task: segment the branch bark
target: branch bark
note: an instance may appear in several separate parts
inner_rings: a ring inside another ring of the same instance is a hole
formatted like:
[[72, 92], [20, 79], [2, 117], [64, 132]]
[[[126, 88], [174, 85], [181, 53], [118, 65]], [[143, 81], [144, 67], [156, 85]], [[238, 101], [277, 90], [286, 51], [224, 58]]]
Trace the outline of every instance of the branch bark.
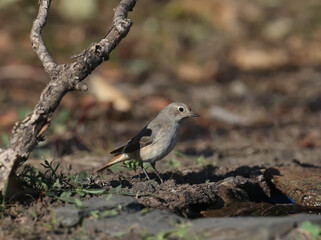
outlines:
[[131, 20], [127, 18], [128, 12], [132, 10], [137, 0], [122, 0], [115, 10], [112, 27], [104, 38], [97, 43], [93, 43], [86, 49], [80, 53], [74, 56], [77, 60], [69, 64], [57, 64], [49, 52], [43, 40], [41, 33], [46, 23], [48, 14], [50, 8], [51, 0], [41, 0], [39, 4], [39, 9], [38, 14], [33, 23], [30, 37], [33, 48], [43, 65], [44, 69], [49, 75], [51, 79], [40, 95], [40, 99], [33, 111], [20, 123], [16, 123], [12, 131], [10, 142], [12, 143], [5, 148], [0, 150], [0, 191], [3, 191], [6, 181], [10, 175], [14, 174], [15, 170], [20, 164], [28, 159], [29, 155], [38, 143], [44, 139], [43, 135], [50, 125], [51, 117], [65, 94], [73, 90], [87, 91], [87, 86], [82, 81], [99, 65], [104, 61], [108, 60], [111, 52], [128, 33], [132, 24]]

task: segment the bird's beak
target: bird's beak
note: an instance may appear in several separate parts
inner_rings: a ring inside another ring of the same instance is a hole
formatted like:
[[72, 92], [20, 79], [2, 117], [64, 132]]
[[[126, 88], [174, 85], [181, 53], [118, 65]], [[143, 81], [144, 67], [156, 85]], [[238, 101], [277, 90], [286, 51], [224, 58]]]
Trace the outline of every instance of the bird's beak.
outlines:
[[199, 117], [199, 115], [193, 112], [190, 112], [189, 115], [189, 117]]

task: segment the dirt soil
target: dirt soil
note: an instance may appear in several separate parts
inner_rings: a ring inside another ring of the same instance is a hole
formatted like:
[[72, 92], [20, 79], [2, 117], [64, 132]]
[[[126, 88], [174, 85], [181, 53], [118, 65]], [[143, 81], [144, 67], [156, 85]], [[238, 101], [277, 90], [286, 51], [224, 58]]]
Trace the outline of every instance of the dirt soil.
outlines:
[[[186, 218], [237, 216], [279, 216], [302, 212], [321, 215], [320, 209], [309, 209], [295, 205], [275, 187], [266, 173], [269, 168], [296, 167], [321, 169], [321, 41], [320, 0], [296, 1], [294, 5], [284, 1], [224, 1], [202, 0], [197, 5], [191, 0], [165, 1], [140, 0], [130, 14], [134, 24], [128, 35], [113, 52], [110, 61], [101, 65], [85, 81], [89, 87], [89, 91], [68, 93], [61, 102], [45, 135], [46, 139], [34, 151], [26, 163], [44, 174], [48, 169], [43, 168], [41, 156], [60, 165], [57, 171], [65, 176], [75, 177], [81, 172], [87, 173], [90, 187], [109, 190], [121, 185], [121, 191], [135, 194], [142, 207], [166, 209]], [[0, 8], [0, 65], [0, 148], [9, 144], [9, 134], [16, 121], [21, 121], [32, 111], [49, 79], [30, 45], [29, 35], [31, 24], [37, 12], [35, 1], [7, 1]], [[174, 101], [187, 103], [201, 117], [186, 120], [182, 125], [178, 144], [170, 154], [156, 164], [165, 182], [160, 184], [151, 168], [147, 169], [152, 179], [149, 183], [140, 170], [129, 170], [125, 167], [106, 171], [98, 175], [95, 171], [111, 158], [109, 152], [125, 143], [134, 136], [169, 103]], [[52, 210], [68, 203], [46, 195], [46, 186], [41, 185], [40, 192], [33, 189], [24, 189], [20, 183], [10, 190], [19, 196], [6, 201], [0, 222], [0, 239], [114, 239], [96, 231], [85, 231], [83, 227], [61, 228], [56, 225]], [[112, 18], [115, 1], [84, 1], [83, 11], [73, 13], [74, 6], [63, 5], [73, 1], [53, 1], [48, 22], [44, 30], [45, 42], [58, 63], [68, 62], [71, 55], [78, 53], [105, 35]], [[74, 195], [81, 200], [97, 197], [92, 194]], [[120, 239], [141, 239], [140, 235], [124, 235]], [[92, 16], [82, 15], [90, 12]]]
[[[264, 172], [270, 167], [281, 166], [321, 167], [320, 100], [320, 72], [315, 69], [300, 69], [284, 70], [273, 73], [240, 74], [239, 79], [228, 83], [215, 83], [186, 87], [184, 96], [193, 96], [193, 101], [186, 97], [177, 97], [177, 100], [187, 102], [201, 117], [183, 122], [180, 139], [175, 150], [157, 164], [157, 166], [165, 183], [160, 184], [151, 168], [147, 170], [153, 180], [148, 183], [140, 169], [130, 171], [125, 168], [107, 171], [98, 176], [95, 171], [108, 160], [111, 156], [87, 150], [93, 148], [80, 134], [68, 135], [56, 137], [56, 141], [51, 140], [51, 147], [65, 146], [61, 151], [72, 152], [71, 154], [60, 154], [54, 159], [61, 164], [59, 168], [66, 175], [84, 171], [93, 176], [92, 186], [109, 189], [122, 185], [122, 191], [140, 194], [150, 194], [154, 196], [138, 197], [139, 202], [145, 207], [168, 209], [182, 216], [190, 218], [208, 216], [281, 215], [296, 212], [310, 212], [302, 208], [291, 209], [283, 212], [273, 210], [267, 211], [275, 203], [288, 203], [271, 185], [264, 176]], [[42, 239], [48, 237], [52, 239], [98, 236], [102, 233], [83, 233], [80, 226], [69, 229], [52, 227], [52, 209], [66, 204], [65, 202], [44, 196], [41, 201], [38, 195], [28, 195], [6, 205], [0, 235], [4, 239]], [[137, 132], [159, 109], [167, 100], [155, 98], [152, 106], [146, 99], [135, 103], [129, 115], [118, 119], [107, 120], [87, 119], [87, 130], [98, 139], [109, 139], [109, 143], [116, 147], [125, 142]], [[218, 119], [215, 110], [218, 106], [235, 115], [238, 120], [232, 123], [223, 118]], [[40, 164], [42, 160], [38, 158], [31, 158], [28, 163], [44, 172]], [[231, 92], [240, 87], [244, 93], [238, 97], [233, 97]], [[256, 209], [251, 210], [256, 203], [264, 201]], [[237, 207], [222, 210], [224, 205]], [[87, 199], [94, 196], [88, 194], [80, 199]], [[154, 86], [154, 81], [147, 81], [150, 87]], [[207, 209], [216, 209], [216, 212], [208, 212]], [[110, 147], [102, 152], [113, 149]], [[110, 112], [109, 107], [104, 110]]]

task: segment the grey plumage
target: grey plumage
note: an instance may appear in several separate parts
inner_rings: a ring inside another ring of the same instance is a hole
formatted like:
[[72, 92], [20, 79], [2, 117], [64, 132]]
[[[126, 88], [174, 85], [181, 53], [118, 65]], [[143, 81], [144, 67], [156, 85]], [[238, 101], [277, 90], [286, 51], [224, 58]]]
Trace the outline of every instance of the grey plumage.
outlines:
[[148, 124], [134, 137], [123, 146], [111, 152], [114, 156], [112, 160], [97, 171], [100, 172], [116, 163], [132, 159], [137, 160], [142, 168], [142, 169], [149, 180], [149, 176], [143, 167], [143, 162], [150, 162], [161, 182], [163, 181], [160, 176], [155, 167], [156, 162], [164, 157], [175, 147], [179, 133], [180, 123], [182, 123], [184, 119], [191, 117], [197, 117], [198, 115], [192, 112], [191, 108], [183, 103], [174, 102], [165, 107], [157, 116], [157, 117]]

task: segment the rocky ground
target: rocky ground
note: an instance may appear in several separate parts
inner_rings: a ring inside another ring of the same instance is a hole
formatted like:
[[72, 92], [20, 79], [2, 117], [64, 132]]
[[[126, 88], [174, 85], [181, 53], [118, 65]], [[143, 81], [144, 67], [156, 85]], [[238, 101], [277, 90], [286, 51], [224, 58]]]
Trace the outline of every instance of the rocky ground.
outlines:
[[[83, 181], [86, 189], [86, 181], [92, 189], [106, 189], [106, 194], [99, 194], [73, 195], [82, 202], [70, 204], [62, 196], [60, 201], [48, 196], [37, 199], [28, 198], [23, 201], [8, 205], [5, 210], [5, 217], [2, 221], [1, 233], [3, 239], [59, 239], [63, 238], [70, 239], [102, 239], [120, 237], [120, 239], [144, 239], [151, 237], [156, 238], [164, 235], [169, 239], [295, 239], [312, 239], [310, 224], [320, 230], [321, 219], [320, 214], [320, 180], [321, 172], [320, 167], [303, 167], [296, 163], [290, 162], [287, 166], [275, 167], [241, 166], [234, 169], [226, 167], [215, 167], [211, 165], [174, 170], [162, 171], [161, 175], [165, 179], [161, 185], [157, 180], [146, 181], [143, 175], [123, 169], [92, 178], [89, 174]], [[155, 178], [155, 174], [150, 175]]]
[[[107, 152], [125, 142], [131, 137], [167, 102], [166, 98], [150, 98], [136, 103], [129, 115], [117, 115], [102, 104], [98, 105], [85, 116], [87, 136], [93, 141], [89, 142], [79, 130], [79, 125], [63, 134], [51, 138], [36, 151], [47, 151], [49, 146], [56, 156], [52, 164], [53, 169], [60, 163], [55, 174], [43, 167], [44, 161], [34, 156], [27, 163], [42, 173], [47, 172], [45, 177], [22, 167], [19, 173], [28, 194], [11, 200], [5, 206], [0, 235], [6, 239], [39, 239], [84, 238], [103, 239], [107, 238], [136, 239], [165, 236], [173, 239], [190, 237], [208, 239], [215, 236], [221, 239], [266, 239], [311, 239], [313, 227], [320, 230], [321, 212], [320, 115], [319, 88], [318, 71], [310, 69], [280, 72], [266, 82], [263, 75], [254, 83], [250, 74], [240, 75], [242, 82], [226, 84], [213, 83], [183, 90], [197, 92], [195, 99], [209, 89], [214, 92], [190, 104], [202, 117], [188, 120], [182, 124], [180, 140], [175, 150], [156, 165], [165, 183], [159, 183], [151, 168], [147, 169], [153, 180], [147, 181], [139, 168], [131, 170], [126, 166], [118, 165], [98, 175], [95, 171], [110, 158]], [[232, 92], [241, 85], [241, 90], [252, 94], [233, 99]], [[160, 91], [157, 83], [151, 80], [147, 85], [156, 92]], [[22, 177], [28, 174], [39, 180], [32, 182], [38, 190], [30, 189], [31, 178]], [[102, 122], [95, 117], [97, 111], [109, 119]], [[108, 139], [109, 148], [102, 147], [102, 139]], [[294, 80], [285, 83], [279, 82], [286, 77]], [[53, 179], [59, 183], [50, 183], [48, 177]], [[188, 102], [187, 98], [177, 98], [181, 101]], [[52, 160], [49, 154], [48, 163]], [[214, 99], [217, 104], [211, 104]]]
[[[86, 81], [90, 92], [68, 94], [61, 103], [46, 134], [46, 140], [37, 147], [26, 163], [19, 170], [19, 182], [7, 190], [7, 201], [2, 203], [0, 239], [215, 239], [320, 239], [321, 219], [321, 119], [320, 22], [319, 18], [320, 0], [296, 1], [292, 5], [285, 1], [236, 1], [205, 0], [196, 4], [193, 0], [153, 1], [141, 0], [130, 15], [134, 22], [133, 28], [113, 53], [109, 62], [101, 65]], [[9, 143], [9, 134], [15, 122], [20, 121], [31, 111], [48, 80], [38, 59], [31, 49], [28, 34], [38, 6], [28, 1], [8, 1], [1, 6], [0, 58], [0, 142], [2, 147]], [[139, 168], [134, 170], [120, 164], [100, 174], [95, 171], [110, 159], [109, 152], [129, 140], [164, 107], [173, 100], [187, 103], [201, 117], [188, 120], [182, 124], [179, 141], [174, 151], [156, 164], [165, 183], [159, 183], [151, 168], [147, 169], [153, 180], [147, 181]], [[80, 0], [54, 2], [45, 31], [45, 41], [58, 63], [68, 62], [68, 58], [104, 36], [115, 3], [109, 1], [86, 1], [81, 12]]]

